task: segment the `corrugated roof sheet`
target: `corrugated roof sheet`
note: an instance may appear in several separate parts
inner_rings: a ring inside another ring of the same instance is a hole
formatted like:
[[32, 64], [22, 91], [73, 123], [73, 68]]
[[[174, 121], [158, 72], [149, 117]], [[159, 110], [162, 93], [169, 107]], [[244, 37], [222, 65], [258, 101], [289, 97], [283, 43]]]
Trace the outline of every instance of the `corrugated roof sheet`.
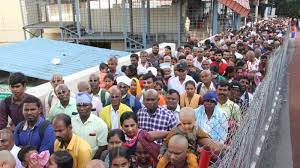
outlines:
[[[22, 72], [26, 75], [32, 77], [47, 80], [51, 79], [52, 74], [57, 73], [61, 74], [64, 76], [70, 75], [88, 68], [93, 67], [98, 65], [102, 62], [106, 62], [107, 58], [112, 55], [125, 56], [131, 53], [120, 51], [105, 49], [82, 45], [40, 38], [34, 38], [32, 39], [23, 41], [15, 44], [0, 46], [0, 70], [11, 72]], [[51, 62], [55, 58], [60, 59], [60, 64], [56, 65]]]

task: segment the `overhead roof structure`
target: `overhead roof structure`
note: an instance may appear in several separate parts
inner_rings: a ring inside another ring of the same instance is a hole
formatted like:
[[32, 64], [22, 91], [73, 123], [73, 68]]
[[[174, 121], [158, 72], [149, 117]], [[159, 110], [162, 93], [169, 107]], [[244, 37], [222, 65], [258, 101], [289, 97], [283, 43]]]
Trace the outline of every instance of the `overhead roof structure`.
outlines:
[[246, 16], [248, 15], [250, 11], [250, 7], [249, 0], [218, 0], [218, 2], [226, 6], [232, 10], [236, 12], [242, 16]]
[[41, 38], [32, 38], [34, 39], [27, 40], [14, 44], [0, 46], [0, 70], [10, 72], [23, 72], [27, 76], [45, 80], [50, 80], [52, 75], [56, 73], [62, 74], [64, 76], [70, 75], [77, 72], [99, 65], [101, 62], [105, 62], [109, 56], [118, 56], [120, 57], [129, 55], [131, 53], [120, 51], [112, 50], [93, 47], [89, 46], [70, 43], [59, 41], [52, 40]]

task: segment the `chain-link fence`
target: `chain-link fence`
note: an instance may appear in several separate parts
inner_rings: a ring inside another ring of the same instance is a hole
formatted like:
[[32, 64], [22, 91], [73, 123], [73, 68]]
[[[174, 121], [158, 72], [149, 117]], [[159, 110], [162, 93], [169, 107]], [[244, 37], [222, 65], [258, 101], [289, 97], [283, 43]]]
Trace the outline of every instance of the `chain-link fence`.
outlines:
[[[222, 139], [228, 146], [228, 148], [223, 148], [224, 146], [219, 143], [210, 144], [212, 149], [221, 151], [212, 151], [212, 154], [210, 164], [211, 167], [234, 167], [253, 168], [259, 165], [262, 165], [262, 161], [264, 150], [267, 150], [266, 143], [271, 136], [269, 130], [278, 124], [276, 118], [281, 111], [282, 107], [282, 101], [284, 101], [284, 91], [282, 88], [286, 83], [286, 77], [288, 69], [288, 63], [290, 59], [289, 55], [287, 54], [289, 39], [289, 33], [287, 33], [283, 45], [278, 48], [270, 55], [270, 59], [268, 61], [268, 66], [267, 73], [264, 79], [256, 89], [253, 96], [253, 100], [248, 108], [241, 107], [241, 109], [248, 109], [245, 111], [241, 110], [242, 114], [241, 121], [233, 127], [231, 121], [227, 118], [228, 126], [230, 128], [223, 128], [226, 132], [228, 129], [227, 139]], [[210, 133], [215, 131], [213, 127]], [[221, 123], [223, 127], [225, 125]]]

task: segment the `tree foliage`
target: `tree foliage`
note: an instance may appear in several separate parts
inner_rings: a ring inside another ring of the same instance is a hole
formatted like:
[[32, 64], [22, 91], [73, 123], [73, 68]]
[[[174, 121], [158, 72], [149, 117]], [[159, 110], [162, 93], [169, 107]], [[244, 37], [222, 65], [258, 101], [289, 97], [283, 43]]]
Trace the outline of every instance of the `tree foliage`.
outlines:
[[300, 16], [300, 0], [273, 0], [276, 8], [276, 14], [279, 16], [298, 17]]

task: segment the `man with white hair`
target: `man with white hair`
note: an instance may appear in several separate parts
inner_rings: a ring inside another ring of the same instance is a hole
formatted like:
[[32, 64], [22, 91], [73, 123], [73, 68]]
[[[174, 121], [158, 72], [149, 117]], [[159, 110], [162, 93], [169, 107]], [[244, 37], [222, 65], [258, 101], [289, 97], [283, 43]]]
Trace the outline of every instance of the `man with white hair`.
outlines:
[[204, 56], [204, 50], [203, 48], [195, 47], [194, 50], [193, 55], [194, 53], [194, 58], [193, 62], [194, 66], [200, 69], [201, 70], [203, 70], [202, 65], [202, 61], [206, 59]]
[[50, 81], [52, 87], [51, 89], [47, 95], [44, 101], [44, 112], [46, 116], [48, 114], [51, 107], [55, 105], [55, 104], [59, 102], [59, 100], [56, 95], [54, 90], [55, 90], [56, 87], [60, 84], [64, 84], [63, 76], [59, 74], [53, 74], [53, 75]]
[[0, 152], [0, 168], [15, 168], [16, 164], [15, 158], [14, 157], [9, 151], [5, 150], [1, 151]]
[[124, 75], [122, 76], [121, 76], [116, 79], [118, 88], [120, 89], [122, 95], [122, 99], [121, 102], [125, 104], [129, 107], [131, 108], [134, 113], [138, 113], [136, 112], [141, 108], [141, 104], [138, 99], [134, 96], [128, 93], [128, 91], [130, 87], [132, 80], [126, 76]]

